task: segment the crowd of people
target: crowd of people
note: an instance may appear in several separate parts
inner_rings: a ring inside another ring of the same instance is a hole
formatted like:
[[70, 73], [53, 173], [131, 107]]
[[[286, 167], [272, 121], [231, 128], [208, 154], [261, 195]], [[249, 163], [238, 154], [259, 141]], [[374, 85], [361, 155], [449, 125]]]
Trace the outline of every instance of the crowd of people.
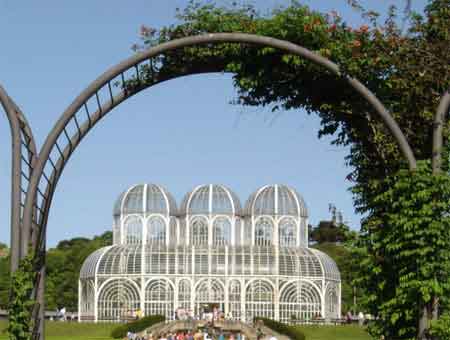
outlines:
[[137, 333], [128, 332], [125, 340], [210, 340], [214, 339], [219, 340], [245, 340], [245, 335], [240, 333], [227, 333], [221, 332], [209, 331], [205, 329], [198, 329], [195, 331], [182, 332], [174, 333], [163, 333], [156, 336], [151, 333], [135, 334]]

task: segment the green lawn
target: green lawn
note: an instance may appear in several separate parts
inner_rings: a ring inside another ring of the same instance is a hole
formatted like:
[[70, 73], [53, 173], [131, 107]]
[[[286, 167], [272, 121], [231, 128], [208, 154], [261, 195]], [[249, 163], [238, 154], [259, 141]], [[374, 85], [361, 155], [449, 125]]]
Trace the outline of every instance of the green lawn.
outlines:
[[340, 326], [299, 326], [305, 335], [307, 340], [370, 340], [372, 339], [367, 333], [364, 329], [358, 326], [350, 325], [344, 325]]
[[[46, 322], [46, 339], [51, 340], [80, 340], [84, 339], [101, 340], [110, 340], [109, 335], [111, 331], [117, 324], [103, 324], [79, 323], [75, 322], [71, 323], [59, 322]], [[8, 338], [4, 330], [7, 326], [6, 322], [0, 321], [0, 340], [6, 340]]]
[[[73, 323], [53, 322], [48, 322], [46, 328], [46, 339], [51, 340], [90, 340], [112, 340], [109, 336], [111, 330], [116, 325], [106, 324]], [[306, 336], [306, 340], [371, 340], [369, 336], [364, 330], [357, 326], [300, 326], [300, 327]], [[0, 320], [0, 340], [6, 340], [7, 336], [4, 331], [6, 327], [6, 323]]]

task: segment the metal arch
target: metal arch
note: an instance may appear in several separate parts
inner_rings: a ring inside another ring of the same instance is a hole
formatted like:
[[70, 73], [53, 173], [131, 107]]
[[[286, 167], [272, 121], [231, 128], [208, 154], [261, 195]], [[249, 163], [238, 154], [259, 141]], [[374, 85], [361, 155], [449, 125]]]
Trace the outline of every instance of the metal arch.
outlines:
[[432, 161], [432, 165], [433, 173], [437, 174], [437, 173], [441, 172], [442, 160], [443, 134], [443, 125], [446, 120], [446, 116], [450, 110], [450, 89], [445, 92], [445, 93], [442, 97], [439, 104], [435, 117], [434, 121], [433, 138]]
[[[29, 184], [26, 197], [23, 217], [22, 250], [25, 255], [31, 240], [34, 250], [39, 253], [45, 250], [46, 226], [51, 203], [58, 181], [69, 158], [83, 138], [95, 124], [115, 107], [130, 97], [146, 88], [166, 80], [188, 74], [217, 71], [224, 71], [218, 67], [214, 69], [191, 70], [172, 76], [170, 75], [149, 83], [141, 82], [139, 69], [145, 62], [166, 52], [189, 46], [218, 43], [242, 43], [275, 48], [296, 55], [300, 56], [325, 68], [334, 74], [343, 77], [354, 90], [369, 103], [375, 112], [381, 119], [394, 137], [411, 170], [416, 169], [416, 160], [410, 147], [399, 126], [383, 105], [368, 88], [356, 79], [341, 74], [338, 65], [323, 57], [303, 47], [289, 42], [268, 37], [239, 33], [214, 33], [179, 39], [164, 43], [129, 58], [107, 71], [88, 86], [72, 103], [61, 116], [49, 134], [36, 160]], [[132, 69], [136, 69], [135, 78], [131, 78], [139, 84], [129, 90], [126, 86], [125, 74]], [[112, 83], [116, 77], [122, 77], [122, 91], [117, 95], [113, 95]], [[87, 119], [83, 124], [79, 124], [79, 109], [86, 108]], [[110, 100], [101, 102], [101, 89], [109, 89]], [[95, 113], [91, 114], [87, 105], [90, 100], [96, 102], [97, 106]], [[70, 134], [68, 127], [71, 124], [76, 126], [76, 132]], [[56, 163], [51, 159], [52, 151], [58, 155]], [[54, 168], [50, 175], [47, 175], [46, 168]], [[42, 201], [38, 201], [38, 194], [42, 194]], [[43, 337], [41, 328], [37, 336]], [[63, 139], [63, 147], [58, 142]], [[39, 185], [43, 182], [42, 191]]]
[[[82, 92], [61, 116], [48, 136], [39, 156], [35, 171], [30, 182], [30, 190], [27, 196], [25, 207], [24, 226], [24, 231], [33, 230], [30, 212], [39, 187], [39, 183], [45, 175], [44, 170], [49, 164], [49, 157], [55, 148], [59, 150], [61, 160], [53, 173], [53, 178], [46, 178], [48, 191], [46, 194], [49, 198], [42, 207], [38, 224], [38, 229], [45, 225], [47, 213], [57, 180], [72, 152], [80, 141], [96, 122], [89, 120], [88, 128], [82, 134], [76, 120], [76, 113], [94, 96], [98, 102], [97, 121], [105, 115], [121, 102], [153, 84], [145, 84], [119, 94], [118, 98], [111, 97], [110, 101], [104, 104], [100, 104], [99, 92], [102, 88], [111, 87], [111, 81], [116, 77], [131, 69], [136, 68], [136, 76], [139, 80], [139, 65], [148, 60], [165, 52], [189, 46], [213, 43], [244, 43], [268, 46], [282, 50], [305, 58], [324, 67], [335, 74], [340, 75], [339, 67], [333, 62], [302, 47], [289, 42], [267, 37], [238, 33], [218, 33], [189, 37], [175, 40], [154, 47], [144, 52], [131, 57], [107, 71]], [[361, 83], [356, 79], [344, 76], [351, 87], [367, 100], [386, 125], [396, 140], [411, 169], [416, 168], [416, 161], [409, 145], [398, 125], [380, 101]], [[66, 128], [73, 119], [77, 125], [78, 132], [69, 137]], [[66, 142], [69, 152], [65, 155], [60, 149], [58, 138], [66, 136]], [[34, 236], [33, 244], [40, 243]], [[23, 243], [27, 244], [29, 240], [25, 239]], [[168, 80], [164, 79], [157, 82]]]
[[31, 177], [37, 154], [35, 141], [30, 127], [23, 113], [10, 97], [4, 88], [0, 85], [0, 101], [8, 119], [11, 131], [12, 141], [12, 176], [11, 199], [11, 272], [17, 271], [19, 263], [22, 256], [21, 247], [21, 234], [26, 192], [28, 188], [28, 182]]

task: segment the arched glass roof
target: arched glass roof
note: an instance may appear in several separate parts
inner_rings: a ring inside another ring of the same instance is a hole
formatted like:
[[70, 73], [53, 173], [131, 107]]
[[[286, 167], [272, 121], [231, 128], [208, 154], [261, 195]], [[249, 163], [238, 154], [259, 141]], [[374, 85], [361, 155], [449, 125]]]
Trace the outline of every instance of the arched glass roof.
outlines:
[[335, 262], [330, 256], [325, 253], [315, 249], [308, 248], [320, 261], [322, 263], [325, 276], [335, 280], [340, 280], [340, 273], [336, 263]]
[[249, 216], [252, 215], [288, 215], [293, 216], [308, 217], [308, 212], [306, 204], [302, 196], [294, 189], [284, 185], [274, 184], [276, 185], [268, 185], [259, 189], [250, 196], [246, 203], [245, 210], [245, 214]]
[[172, 195], [164, 188], [155, 184], [140, 184], [131, 187], [120, 195], [115, 204], [113, 214], [116, 216], [131, 214], [146, 214], [159, 213], [167, 216], [172, 215], [176, 215], [177, 211], [176, 203]]
[[94, 278], [96, 274], [97, 270], [97, 268], [96, 267], [102, 257], [111, 247], [104, 247], [95, 251], [90, 255], [87, 257], [82, 266], [80, 272], [80, 279]]
[[[126, 246], [117, 245], [100, 249], [87, 258], [81, 269], [80, 278], [92, 278], [96, 275], [104, 277], [115, 275], [135, 275], [139, 274], [152, 275], [177, 274], [190, 275], [207, 275], [211, 274], [236, 275], [278, 275], [286, 277], [300, 277], [312, 279], [322, 279], [340, 281], [340, 274], [336, 263], [327, 255], [319, 250], [301, 247], [295, 248], [281, 248], [277, 250], [273, 247], [239, 246], [227, 248], [223, 246], [219, 246], [213, 249], [207, 248], [197, 248], [189, 246], [168, 246], [164, 245]], [[205, 265], [209, 255], [217, 261], [211, 268], [212, 272], [209, 272], [209, 266]], [[192, 269], [192, 251], [198, 260], [195, 264], [196, 268]], [[236, 259], [230, 258], [227, 266], [219, 261], [225, 261], [226, 254]], [[181, 259], [189, 259], [184, 262], [176, 261], [177, 256]], [[278, 253], [278, 271], [276, 265], [276, 257]], [[142, 271], [144, 264], [143, 257], [145, 258], [145, 267]], [[253, 257], [253, 262], [249, 261], [250, 257]], [[253, 264], [253, 268], [249, 267]]]
[[207, 214], [216, 214], [239, 215], [241, 214], [241, 205], [239, 199], [235, 193], [223, 185], [214, 184], [200, 185], [195, 188], [184, 197], [180, 207], [180, 215]]

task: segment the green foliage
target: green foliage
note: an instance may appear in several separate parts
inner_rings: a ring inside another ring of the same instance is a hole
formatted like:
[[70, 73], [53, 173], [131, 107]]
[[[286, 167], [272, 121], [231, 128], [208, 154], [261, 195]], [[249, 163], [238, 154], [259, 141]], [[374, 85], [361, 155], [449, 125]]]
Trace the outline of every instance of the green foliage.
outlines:
[[155, 315], [151, 316], [148, 316], [140, 319], [117, 327], [113, 329], [111, 333], [111, 337], [116, 338], [122, 338], [126, 337], [127, 333], [130, 332], [136, 333], [141, 332], [155, 324], [165, 321], [165, 317], [160, 315]]
[[298, 326], [292, 326], [270, 319], [257, 317], [256, 316], [255, 321], [261, 320], [264, 324], [266, 326], [274, 331], [286, 336], [293, 340], [304, 340], [306, 339], [304, 334]]
[[[270, 106], [274, 109], [303, 109], [310, 113], [317, 113], [321, 120], [319, 136], [334, 135], [334, 145], [347, 145], [351, 150], [345, 161], [354, 169], [351, 175], [356, 210], [369, 216], [365, 223], [360, 252], [367, 269], [373, 270], [359, 284], [370, 292], [368, 309], [380, 318], [373, 332], [404, 338], [413, 337], [420, 317], [418, 310], [434, 296], [443, 298], [447, 278], [440, 274], [448, 269], [438, 269], [441, 260], [445, 260], [443, 233], [440, 238], [436, 231], [447, 223], [445, 215], [432, 215], [444, 209], [429, 202], [421, 187], [412, 187], [403, 171], [401, 182], [409, 184], [398, 188], [393, 179], [406, 164], [397, 145], [383, 123], [371, 114], [373, 110], [346, 83], [344, 78], [329, 73], [321, 68], [297, 57], [269, 48], [256, 48], [243, 44], [218, 44], [191, 47], [171, 52], [159, 57], [157, 75], [153, 69], [143, 67], [141, 77], [144, 84], [166, 79], [179, 75], [202, 72], [232, 72], [238, 93], [236, 103], [251, 106]], [[142, 43], [133, 47], [138, 50], [177, 38], [212, 32], [242, 32], [284, 39], [303, 46], [330, 59], [339, 65], [342, 75], [356, 77], [372, 91], [388, 109], [400, 126], [418, 159], [430, 159], [432, 155], [431, 141], [434, 113], [441, 96], [450, 86], [450, 0], [429, 0], [423, 15], [411, 14], [405, 32], [396, 25], [396, 8], [391, 8], [386, 21], [379, 25], [379, 14], [362, 8], [357, 1], [351, 1], [367, 21], [367, 25], [356, 28], [350, 27], [337, 13], [323, 14], [294, 2], [290, 6], [277, 9], [267, 15], [262, 15], [250, 6], [219, 7], [194, 1], [184, 10], [178, 12], [179, 24], [157, 30], [143, 26], [141, 30]], [[415, 202], [415, 206], [401, 206], [393, 199], [387, 202], [389, 189], [400, 197], [404, 194]], [[444, 126], [445, 160], [450, 149], [448, 141], [449, 121]], [[437, 202], [449, 203], [433, 189]], [[428, 174], [431, 187], [440, 185]], [[382, 208], [386, 205], [397, 207], [387, 212]], [[417, 180], [422, 170], [410, 178]]]
[[46, 308], [49, 310], [65, 307], [70, 311], [76, 311], [78, 306], [78, 280], [81, 267], [86, 258], [93, 252], [98, 249], [112, 244], [112, 232], [106, 232], [100, 236], [95, 237], [91, 240], [84, 238], [76, 238], [59, 242], [56, 248], [49, 249], [47, 253], [47, 269], [46, 292]]
[[346, 242], [350, 232], [349, 227], [343, 224], [337, 225], [332, 221], [320, 221], [319, 226], [315, 227], [310, 231], [309, 236], [310, 241], [314, 242], [323, 243], [328, 242], [332, 243], [341, 242]]
[[450, 339], [450, 314], [446, 313], [439, 318], [439, 320], [432, 321], [430, 332], [431, 335], [438, 339]]
[[31, 340], [31, 331], [33, 324], [32, 317], [32, 312], [35, 302], [31, 299], [36, 272], [36, 264], [34, 255], [31, 251], [24, 259], [20, 261], [19, 268], [11, 277], [11, 299], [8, 307], [9, 317], [8, 331], [10, 340]]
[[10, 284], [10, 264], [9, 257], [0, 257], [0, 309], [6, 310], [8, 307], [9, 302]]
[[358, 239], [361, 276], [355, 282], [368, 288], [364, 303], [368, 311], [380, 317], [371, 324], [370, 331], [373, 335], [384, 335], [388, 338], [415, 339], [417, 332], [417, 322], [424, 308], [431, 312], [433, 306], [433, 297], [438, 299], [441, 311], [448, 311], [450, 291], [450, 178], [449, 174], [432, 175], [428, 162], [420, 162], [418, 169], [414, 173], [402, 170], [373, 185], [378, 194], [372, 202], [370, 212], [363, 224], [363, 232]]

